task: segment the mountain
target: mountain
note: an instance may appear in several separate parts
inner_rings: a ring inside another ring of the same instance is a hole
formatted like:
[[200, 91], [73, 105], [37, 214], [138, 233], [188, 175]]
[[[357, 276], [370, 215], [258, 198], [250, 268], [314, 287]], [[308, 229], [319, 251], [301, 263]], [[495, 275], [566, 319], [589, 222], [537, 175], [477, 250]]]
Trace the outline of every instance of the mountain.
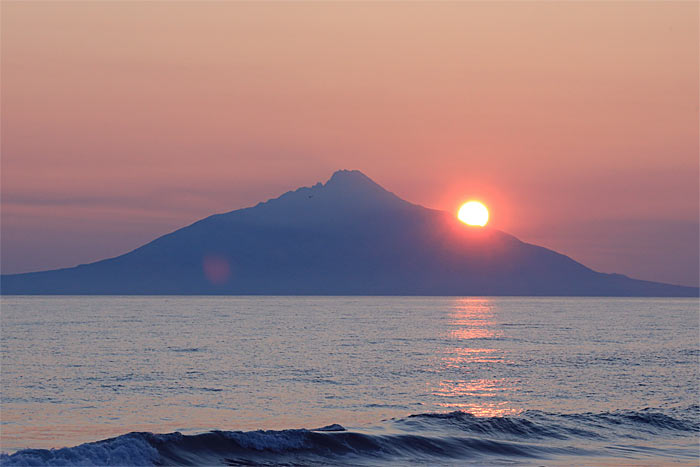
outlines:
[[412, 204], [387, 191], [360, 172], [343, 170], [335, 173], [326, 183], [297, 189], [252, 207], [211, 216], [159, 238], [124, 255], [67, 269], [2, 276], [0, 284], [3, 294], [262, 294], [387, 295], [574, 295], [597, 296], [698, 296], [699, 289], [631, 279], [623, 275], [598, 273], [567, 257], [548, 249], [523, 242], [508, 234], [491, 228], [470, 227], [458, 221], [452, 214]]

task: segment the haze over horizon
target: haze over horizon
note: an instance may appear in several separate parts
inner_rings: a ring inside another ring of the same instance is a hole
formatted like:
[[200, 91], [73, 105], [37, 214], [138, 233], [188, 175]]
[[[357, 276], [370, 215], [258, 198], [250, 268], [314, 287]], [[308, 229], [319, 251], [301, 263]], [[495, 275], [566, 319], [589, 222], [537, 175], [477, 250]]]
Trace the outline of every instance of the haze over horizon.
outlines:
[[33, 3], [2, 2], [2, 202], [1, 249], [3, 274], [72, 266], [122, 254], [157, 237], [212, 214], [239, 209], [327, 179], [337, 169], [359, 169], [388, 190], [413, 203], [452, 212], [466, 199], [477, 198], [490, 207], [490, 226], [567, 255], [596, 270], [680, 285], [699, 286], [698, 115], [698, 6], [697, 2], [560, 4], [538, 2], [499, 4], [473, 3], [316, 3]]

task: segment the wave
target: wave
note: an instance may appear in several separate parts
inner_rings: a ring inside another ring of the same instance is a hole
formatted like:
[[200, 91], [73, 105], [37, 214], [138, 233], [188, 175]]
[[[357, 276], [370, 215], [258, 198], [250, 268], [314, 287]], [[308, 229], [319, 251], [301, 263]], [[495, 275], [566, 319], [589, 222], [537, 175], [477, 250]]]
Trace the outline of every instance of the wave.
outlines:
[[697, 460], [697, 444], [700, 431], [700, 406], [692, 406], [686, 410], [667, 413], [652, 409], [598, 413], [556, 414], [530, 410], [511, 417], [479, 417], [463, 412], [415, 414], [404, 418], [387, 420], [375, 426], [351, 430], [336, 424], [314, 430], [294, 429], [275, 431], [216, 431], [193, 435], [134, 432], [117, 437], [74, 447], [48, 450], [30, 449], [0, 455], [0, 464], [9, 466], [50, 465], [325, 465], [370, 465], [380, 463], [462, 463], [472, 461], [480, 464], [508, 462], [526, 463], [544, 459], [565, 460], [599, 456], [607, 458], [644, 459], [667, 458]]

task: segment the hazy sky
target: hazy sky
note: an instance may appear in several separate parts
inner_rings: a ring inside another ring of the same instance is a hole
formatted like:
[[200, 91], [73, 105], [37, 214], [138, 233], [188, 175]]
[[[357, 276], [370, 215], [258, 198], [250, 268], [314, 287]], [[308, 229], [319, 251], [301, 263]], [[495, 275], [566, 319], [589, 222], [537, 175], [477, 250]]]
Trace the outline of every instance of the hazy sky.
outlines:
[[336, 168], [358, 169], [404, 199], [430, 207], [454, 211], [468, 198], [481, 199], [491, 210], [490, 225], [568, 255], [597, 270], [681, 284], [698, 285], [699, 139], [698, 2], [510, 2], [307, 2], [2, 2], [2, 271], [6, 273], [70, 266], [120, 254], [207, 215], [248, 206], [300, 186], [326, 180]]

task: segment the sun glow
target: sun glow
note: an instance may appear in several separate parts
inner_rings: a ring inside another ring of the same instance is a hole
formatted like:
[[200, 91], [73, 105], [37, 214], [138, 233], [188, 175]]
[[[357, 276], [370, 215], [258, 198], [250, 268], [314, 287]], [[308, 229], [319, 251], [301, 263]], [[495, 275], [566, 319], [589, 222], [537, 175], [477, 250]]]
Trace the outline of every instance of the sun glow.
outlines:
[[481, 203], [477, 201], [469, 201], [462, 205], [459, 210], [457, 216], [460, 221], [472, 226], [480, 226], [482, 227], [487, 224], [489, 217], [488, 209]]

